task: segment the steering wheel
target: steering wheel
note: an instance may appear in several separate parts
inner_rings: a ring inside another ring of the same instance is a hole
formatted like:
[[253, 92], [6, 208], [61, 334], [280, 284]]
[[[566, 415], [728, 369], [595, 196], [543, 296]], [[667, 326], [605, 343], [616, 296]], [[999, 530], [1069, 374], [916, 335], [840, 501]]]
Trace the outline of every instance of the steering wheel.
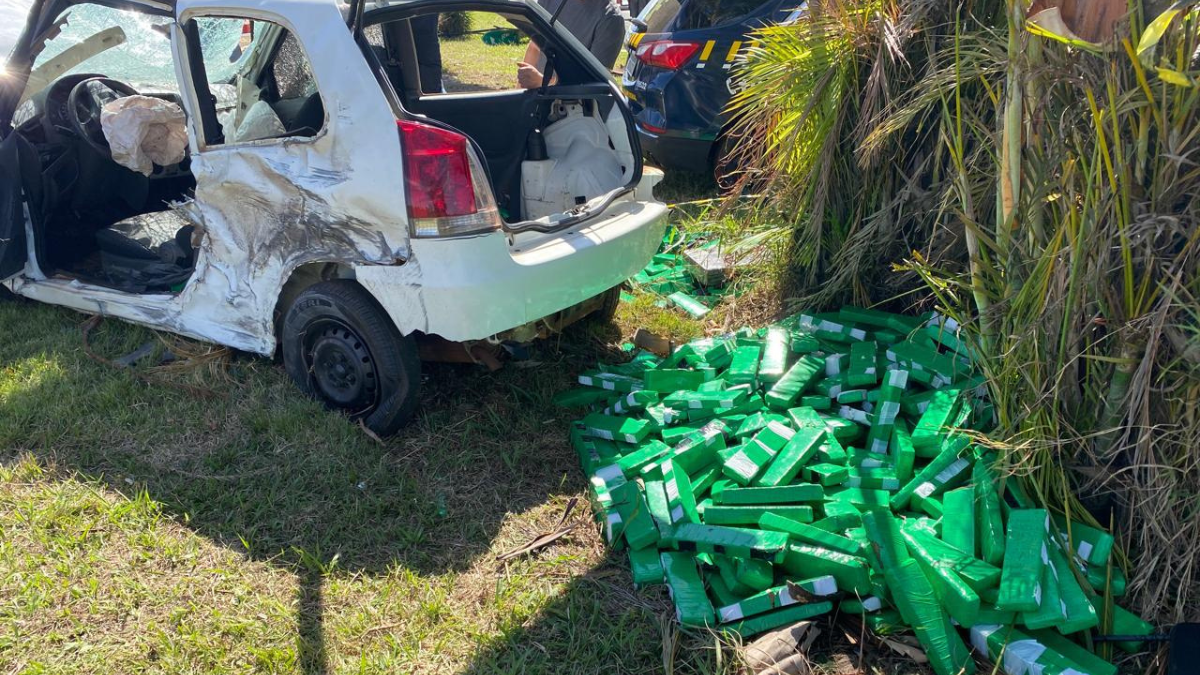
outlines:
[[107, 103], [129, 96], [139, 95], [139, 92], [129, 85], [106, 77], [93, 77], [78, 82], [71, 90], [67, 98], [68, 119], [82, 140], [103, 156], [111, 159], [111, 151], [101, 125], [101, 109]]

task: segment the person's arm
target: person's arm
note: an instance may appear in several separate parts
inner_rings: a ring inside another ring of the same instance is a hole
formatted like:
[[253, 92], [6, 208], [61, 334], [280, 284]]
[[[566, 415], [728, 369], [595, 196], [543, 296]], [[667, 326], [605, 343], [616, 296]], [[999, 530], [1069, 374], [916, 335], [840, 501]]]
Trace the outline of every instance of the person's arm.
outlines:
[[611, 70], [615, 64], [621, 49], [624, 40], [625, 30], [624, 21], [619, 14], [606, 13], [596, 27], [594, 39], [591, 49], [592, 53], [601, 63], [606, 68]]
[[520, 87], [526, 89], [532, 89], [540, 87], [544, 76], [537, 66], [541, 62], [542, 52], [535, 42], [531, 40], [528, 46], [523, 60], [518, 62], [517, 80]]

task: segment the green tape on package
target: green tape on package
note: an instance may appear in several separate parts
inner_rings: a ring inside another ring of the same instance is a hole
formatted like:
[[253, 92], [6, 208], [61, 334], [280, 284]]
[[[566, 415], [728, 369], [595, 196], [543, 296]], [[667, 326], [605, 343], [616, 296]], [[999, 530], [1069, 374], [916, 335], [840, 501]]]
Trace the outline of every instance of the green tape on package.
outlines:
[[663, 552], [661, 556], [661, 564], [676, 607], [677, 618], [681, 625], [702, 627], [712, 625], [715, 617], [715, 611], [707, 595], [704, 583], [700, 576], [693, 557], [683, 553]]
[[905, 622], [912, 627], [930, 662], [931, 667], [937, 675], [968, 675], [975, 672], [976, 668], [970, 652], [939, 603], [934, 590], [916, 560], [908, 559], [896, 567], [884, 569], [885, 577], [892, 592], [892, 599]]
[[732, 480], [742, 486], [747, 486], [758, 477], [765, 467], [776, 454], [759, 441], [752, 439], [740, 446], [727, 449], [721, 453], [724, 474]]
[[796, 582], [791, 584], [768, 589], [737, 602], [717, 608], [717, 620], [722, 623], [730, 623], [740, 621], [746, 618], [803, 602], [814, 596], [820, 597], [832, 595], [837, 592], [836, 582], [832, 577], [826, 576], [815, 579]]
[[1043, 555], [1047, 553], [1046, 530], [1049, 521], [1047, 512], [1043, 509], [1013, 509], [1009, 514], [1001, 581], [996, 605], [1000, 609], [1005, 611], [1034, 612], [1040, 607], [1042, 596], [1041, 582], [1043, 565]]
[[682, 390], [693, 390], [699, 387], [705, 382], [704, 373], [700, 371], [681, 369], [651, 369], [643, 372], [643, 379], [646, 389], [651, 391], [668, 394]]
[[1033, 630], [1031, 636], [1047, 647], [1055, 651], [1081, 667], [1080, 671], [1086, 675], [1116, 675], [1118, 671], [1117, 666], [1053, 631], [1045, 630]]
[[1039, 640], [1030, 632], [1014, 626], [1006, 625], [980, 624], [970, 630], [971, 644], [980, 652], [999, 664], [1003, 672], [1009, 675], [1028, 675], [1034, 673], [1045, 675], [1104, 675], [1099, 672], [1090, 671], [1088, 667], [1073, 660]]
[[825, 424], [818, 414], [810, 408], [791, 409], [789, 413], [796, 430], [754, 484], [763, 487], [786, 485], [791, 482], [800, 471], [816, 454], [821, 443], [826, 437]]
[[999, 565], [1004, 557], [1005, 535], [1002, 520], [1002, 512], [1000, 500], [996, 485], [996, 477], [987, 458], [980, 458], [973, 467], [972, 480], [975, 493], [977, 533], [977, 540], [981, 558], [992, 565]]
[[951, 423], [958, 411], [961, 391], [952, 389], [937, 391], [912, 431], [913, 446], [919, 457], [936, 457], [942, 439], [948, 431]]
[[770, 326], [767, 331], [766, 339], [758, 374], [760, 380], [765, 383], [772, 384], [780, 380], [786, 371], [790, 344], [790, 332], [782, 326]]
[[1056, 542], [1051, 542], [1049, 549], [1050, 563], [1058, 584], [1058, 589], [1064, 617], [1055, 627], [1063, 634], [1069, 634], [1097, 627], [1099, 626], [1099, 618], [1096, 610], [1077, 578], [1066, 554]]
[[1055, 514], [1052, 521], [1065, 538], [1068, 533], [1073, 550], [1078, 557], [1089, 565], [1100, 566], [1107, 565], [1114, 543], [1114, 538], [1109, 534], [1098, 528], [1075, 521], [1069, 521], [1061, 515]]
[[760, 346], [751, 344], [739, 346], [734, 350], [731, 362], [725, 376], [728, 382], [734, 385], [748, 384], [753, 386], [757, 384], [758, 372], [762, 350]]
[[621, 517], [621, 530], [630, 548], [634, 550], [652, 547], [658, 543], [660, 536], [658, 528], [651, 514], [641, 486], [634, 480], [616, 487], [612, 492], [614, 507]]
[[920, 565], [923, 572], [934, 589], [936, 596], [943, 607], [960, 626], [971, 627], [977, 623], [981, 604], [980, 597], [952, 568], [919, 547], [913, 547], [912, 553]]
[[946, 543], [972, 555], [976, 555], [975, 534], [976, 525], [975, 514], [975, 491], [973, 487], [967, 487], [946, 492], [943, 497], [942, 504], [944, 511], [942, 522], [942, 538]]

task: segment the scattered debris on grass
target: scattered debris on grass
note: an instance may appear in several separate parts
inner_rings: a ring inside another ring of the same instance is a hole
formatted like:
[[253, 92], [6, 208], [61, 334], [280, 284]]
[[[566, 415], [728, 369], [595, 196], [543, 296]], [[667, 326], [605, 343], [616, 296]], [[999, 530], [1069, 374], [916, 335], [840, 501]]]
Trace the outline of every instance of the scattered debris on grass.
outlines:
[[744, 269], [762, 261], [764, 254], [757, 237], [749, 237], [732, 245], [723, 244], [721, 239], [705, 232], [685, 232], [676, 228], [669, 228], [664, 238], [660, 251], [645, 268], [630, 280], [634, 287], [663, 297], [662, 306], [675, 305], [695, 318], [702, 318], [726, 297], [739, 295], [736, 286], [729, 283], [738, 269]]
[[[857, 615], [877, 635], [912, 630], [937, 675], [975, 672], [970, 645], [1013, 675], [1029, 672], [1115, 675], [1116, 667], [1076, 642], [1099, 627], [1106, 603], [1099, 593], [1121, 596], [1126, 581], [1112, 554], [1113, 537], [1102, 530], [1052, 514], [1035, 504], [1016, 481], [996, 475], [993, 452], [980, 439], [995, 423], [983, 376], [975, 367], [953, 321], [931, 313], [918, 318], [848, 307], [830, 314], [798, 314], [766, 328], [694, 340], [663, 355], [638, 350], [626, 364], [604, 365], [578, 376], [579, 387], [560, 393], [557, 403], [590, 411], [571, 428], [572, 440], [589, 480], [594, 510], [611, 547], [628, 551], [635, 585], [667, 584], [681, 624], [752, 636], [832, 612]], [[1104, 628], [1134, 636], [1153, 632], [1149, 624], [1117, 606]], [[667, 270], [653, 274], [662, 293], [683, 283], [678, 272]], [[1136, 652], [1142, 645], [1133, 639], [1121, 647]], [[663, 347], [644, 337], [639, 344]]]

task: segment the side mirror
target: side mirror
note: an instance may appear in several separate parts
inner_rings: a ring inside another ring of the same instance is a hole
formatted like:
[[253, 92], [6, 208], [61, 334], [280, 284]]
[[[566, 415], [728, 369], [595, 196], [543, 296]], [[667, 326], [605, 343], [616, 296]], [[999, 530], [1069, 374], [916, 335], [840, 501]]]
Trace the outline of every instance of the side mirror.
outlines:
[[641, 33], [647, 32], [648, 28], [648, 24], [644, 21], [636, 17], [632, 17], [626, 20], [633, 25], [635, 30], [634, 32]]

